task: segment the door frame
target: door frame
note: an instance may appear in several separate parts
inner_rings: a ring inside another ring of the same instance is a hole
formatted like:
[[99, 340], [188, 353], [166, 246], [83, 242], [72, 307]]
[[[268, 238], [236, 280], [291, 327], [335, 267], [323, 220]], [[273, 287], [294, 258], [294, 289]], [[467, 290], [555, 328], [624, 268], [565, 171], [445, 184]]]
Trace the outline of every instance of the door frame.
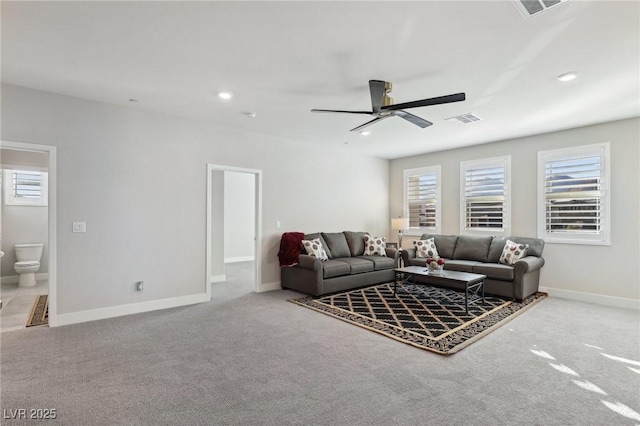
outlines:
[[50, 327], [56, 327], [58, 310], [57, 291], [57, 220], [56, 212], [57, 208], [57, 155], [55, 146], [35, 144], [2, 140], [0, 143], [0, 148], [5, 148], [13, 150], [37, 152], [43, 152], [48, 154], [48, 251], [49, 276], [48, 281], [49, 285], [48, 310], [48, 322]]
[[207, 206], [206, 229], [206, 292], [208, 297], [211, 298], [211, 280], [210, 280], [212, 269], [212, 239], [211, 235], [212, 229], [212, 222], [211, 218], [213, 210], [212, 199], [212, 172], [217, 171], [223, 171], [248, 173], [254, 175], [255, 188], [254, 195], [255, 199], [254, 226], [254, 240], [255, 292], [261, 292], [261, 269], [262, 249], [261, 245], [262, 237], [262, 170], [215, 164], [207, 164], [207, 193], [206, 202]]

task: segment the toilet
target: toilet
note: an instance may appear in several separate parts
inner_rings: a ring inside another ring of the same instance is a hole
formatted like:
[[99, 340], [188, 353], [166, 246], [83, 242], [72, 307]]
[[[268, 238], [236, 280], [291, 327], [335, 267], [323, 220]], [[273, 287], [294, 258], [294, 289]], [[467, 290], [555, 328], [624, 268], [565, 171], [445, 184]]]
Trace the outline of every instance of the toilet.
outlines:
[[17, 261], [14, 266], [15, 271], [19, 274], [19, 287], [28, 287], [35, 286], [36, 282], [35, 273], [40, 267], [40, 262], [43, 251], [44, 244], [40, 243], [35, 243], [33, 244], [18, 244], [14, 245]]

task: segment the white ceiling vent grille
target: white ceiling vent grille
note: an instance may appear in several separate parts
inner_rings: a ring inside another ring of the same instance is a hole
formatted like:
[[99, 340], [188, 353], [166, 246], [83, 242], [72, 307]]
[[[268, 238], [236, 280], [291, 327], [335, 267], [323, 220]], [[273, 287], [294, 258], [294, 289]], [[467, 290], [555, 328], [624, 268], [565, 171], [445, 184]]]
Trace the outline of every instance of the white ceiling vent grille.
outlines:
[[554, 7], [567, 2], [568, 0], [513, 0], [518, 9], [523, 15], [527, 19], [533, 16], [536, 16]]
[[455, 122], [466, 124], [477, 121], [481, 121], [481, 118], [471, 113], [461, 115], [452, 117], [445, 119], [446, 121]]

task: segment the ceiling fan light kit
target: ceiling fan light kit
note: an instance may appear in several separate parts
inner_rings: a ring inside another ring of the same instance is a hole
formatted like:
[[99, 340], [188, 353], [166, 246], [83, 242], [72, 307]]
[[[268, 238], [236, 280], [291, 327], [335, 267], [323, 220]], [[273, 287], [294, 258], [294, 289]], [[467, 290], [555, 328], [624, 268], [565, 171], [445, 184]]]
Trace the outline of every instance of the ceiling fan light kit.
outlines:
[[393, 103], [393, 99], [388, 95], [392, 90], [392, 83], [379, 80], [370, 80], [369, 84], [372, 107], [372, 111], [354, 111], [336, 110], [312, 109], [311, 112], [361, 114], [374, 116], [374, 119], [350, 130], [353, 131], [361, 131], [365, 128], [382, 120], [394, 116], [399, 117], [419, 127], [424, 128], [432, 125], [433, 123], [403, 110], [405, 109], [436, 105], [464, 101], [465, 99], [465, 93], [460, 93], [396, 104]]

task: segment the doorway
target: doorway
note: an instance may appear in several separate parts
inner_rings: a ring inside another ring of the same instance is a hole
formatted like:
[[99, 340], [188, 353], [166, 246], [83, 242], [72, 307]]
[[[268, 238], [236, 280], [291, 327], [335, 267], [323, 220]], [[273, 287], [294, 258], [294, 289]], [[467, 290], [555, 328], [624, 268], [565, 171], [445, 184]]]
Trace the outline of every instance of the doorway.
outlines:
[[206, 260], [207, 294], [211, 298], [213, 284], [226, 283], [225, 295], [238, 295], [238, 289], [228, 287], [241, 282], [245, 290], [259, 292], [261, 281], [261, 196], [262, 170], [241, 168], [230, 166], [207, 164], [207, 229]]
[[[56, 235], [56, 147], [50, 146], [3, 141], [0, 144], [0, 163], [2, 170], [3, 190], [0, 233], [0, 249], [4, 254], [0, 268], [2, 279], [2, 302], [3, 330], [24, 328], [34, 300], [28, 301], [30, 297], [34, 299], [39, 295], [48, 294], [48, 326], [57, 326]], [[22, 243], [39, 243], [43, 244], [40, 266], [35, 275], [36, 285], [18, 285], [18, 275], [14, 272], [15, 254], [15, 245]], [[19, 325], [21, 316], [25, 316], [23, 325]]]

